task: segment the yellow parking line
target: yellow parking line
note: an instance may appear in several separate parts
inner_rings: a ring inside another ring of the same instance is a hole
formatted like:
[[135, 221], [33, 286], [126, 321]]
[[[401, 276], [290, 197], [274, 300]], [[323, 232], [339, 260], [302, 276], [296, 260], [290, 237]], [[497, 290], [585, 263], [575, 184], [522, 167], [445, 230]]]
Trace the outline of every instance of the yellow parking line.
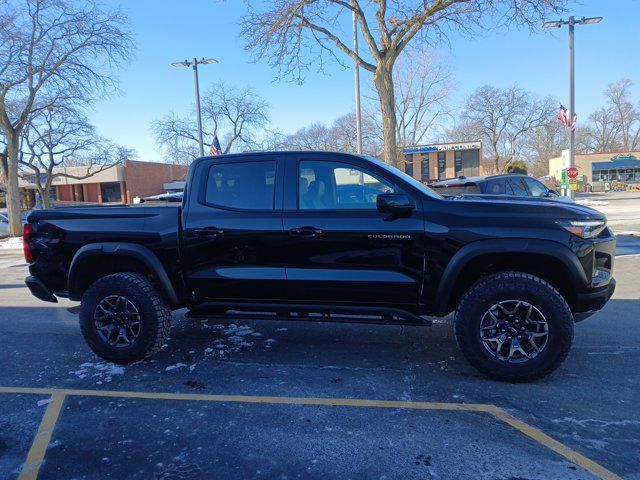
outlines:
[[540, 430], [514, 417], [502, 409], [492, 404], [425, 402], [341, 398], [295, 397], [196, 394], [178, 393], [68, 389], [58, 389], [19, 387], [0, 387], [0, 393], [52, 395], [52, 400], [48, 407], [26, 461], [25, 466], [19, 480], [35, 479], [51, 438], [51, 434], [61, 410], [63, 401], [66, 396], [86, 396], [99, 397], [197, 401], [274, 404], [366, 407], [423, 410], [436, 410], [481, 412], [490, 414], [495, 418], [509, 425], [535, 441], [603, 480], [623, 480], [619, 476], [547, 435]]
[[612, 472], [595, 462], [575, 451], [549, 436], [540, 430], [516, 418], [497, 406], [493, 406], [490, 412], [496, 418], [508, 424], [539, 443], [562, 456], [601, 479], [606, 480], [623, 480], [621, 477]]
[[51, 440], [52, 434], [60, 414], [65, 398], [65, 394], [53, 393], [30, 449], [26, 460], [18, 480], [35, 480], [37, 477], [49, 444]]

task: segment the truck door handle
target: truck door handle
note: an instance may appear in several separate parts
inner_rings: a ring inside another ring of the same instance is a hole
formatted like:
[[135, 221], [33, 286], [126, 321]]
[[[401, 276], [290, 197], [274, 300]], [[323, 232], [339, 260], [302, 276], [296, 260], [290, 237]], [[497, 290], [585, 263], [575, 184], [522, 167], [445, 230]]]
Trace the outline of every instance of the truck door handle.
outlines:
[[315, 228], [315, 227], [306, 226], [299, 228], [291, 228], [289, 231], [291, 235], [307, 237], [313, 237], [319, 235], [323, 233], [322, 229]]
[[206, 237], [216, 237], [222, 234], [223, 234], [223, 230], [215, 227], [206, 227], [204, 228], [197, 228], [192, 230], [192, 234], [195, 236]]

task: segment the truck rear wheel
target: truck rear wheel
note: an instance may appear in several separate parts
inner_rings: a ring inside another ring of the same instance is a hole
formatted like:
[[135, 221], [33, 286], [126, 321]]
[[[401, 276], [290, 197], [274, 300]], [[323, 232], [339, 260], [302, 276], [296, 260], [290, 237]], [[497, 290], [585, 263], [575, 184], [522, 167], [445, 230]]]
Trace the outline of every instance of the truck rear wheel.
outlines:
[[171, 313], [161, 296], [147, 277], [138, 273], [123, 272], [109, 275], [101, 278], [92, 284], [85, 292], [82, 298], [80, 314], [80, 325], [83, 336], [90, 348], [100, 357], [111, 362], [126, 364], [142, 360], [157, 353], [166, 342], [170, 329]]
[[515, 382], [526, 382], [542, 378], [559, 367], [568, 354], [573, 340], [573, 315], [565, 300], [553, 286], [538, 277], [520, 272], [502, 272], [482, 278], [463, 295], [455, 314], [455, 333], [457, 342], [467, 360], [483, 374], [496, 379]]

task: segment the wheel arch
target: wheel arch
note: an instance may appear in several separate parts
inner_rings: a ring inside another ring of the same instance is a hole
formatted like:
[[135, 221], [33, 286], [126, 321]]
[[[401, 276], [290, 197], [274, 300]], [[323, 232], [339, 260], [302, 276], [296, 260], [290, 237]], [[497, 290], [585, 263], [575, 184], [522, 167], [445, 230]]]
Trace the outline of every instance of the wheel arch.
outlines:
[[137, 244], [112, 242], [86, 244], [78, 250], [74, 256], [69, 268], [68, 281], [69, 298], [73, 300], [80, 300], [85, 290], [98, 278], [114, 273], [128, 271], [151, 275], [157, 283], [161, 293], [169, 305], [174, 306], [179, 304], [178, 296], [162, 264], [155, 254], [146, 247]]
[[466, 290], [480, 278], [488, 274], [511, 270], [532, 274], [546, 281], [559, 291], [573, 310], [578, 290], [586, 286], [588, 282], [586, 275], [576, 255], [567, 247], [559, 243], [547, 240], [515, 239], [502, 239], [500, 240], [481, 240], [466, 245], [455, 254], [447, 265], [440, 280], [436, 295], [435, 310], [437, 315], [445, 315], [454, 310], [459, 300]]

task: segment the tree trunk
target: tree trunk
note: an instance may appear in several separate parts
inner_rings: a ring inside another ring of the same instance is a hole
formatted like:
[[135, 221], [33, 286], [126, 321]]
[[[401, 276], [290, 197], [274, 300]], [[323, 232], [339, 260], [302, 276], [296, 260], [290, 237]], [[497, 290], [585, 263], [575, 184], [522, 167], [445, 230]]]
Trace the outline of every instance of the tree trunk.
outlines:
[[398, 167], [398, 159], [399, 155], [397, 147], [397, 137], [396, 139], [397, 123], [395, 103], [394, 87], [392, 73], [392, 66], [387, 66], [380, 63], [374, 75], [374, 84], [378, 93], [380, 102], [382, 117], [384, 147], [383, 148], [383, 157], [384, 161], [394, 166]]
[[21, 202], [18, 181], [19, 135], [8, 135], [6, 139], [8, 146], [8, 156], [7, 175], [5, 180], [7, 193], [7, 206], [9, 221], [10, 236], [16, 237], [22, 235]]

